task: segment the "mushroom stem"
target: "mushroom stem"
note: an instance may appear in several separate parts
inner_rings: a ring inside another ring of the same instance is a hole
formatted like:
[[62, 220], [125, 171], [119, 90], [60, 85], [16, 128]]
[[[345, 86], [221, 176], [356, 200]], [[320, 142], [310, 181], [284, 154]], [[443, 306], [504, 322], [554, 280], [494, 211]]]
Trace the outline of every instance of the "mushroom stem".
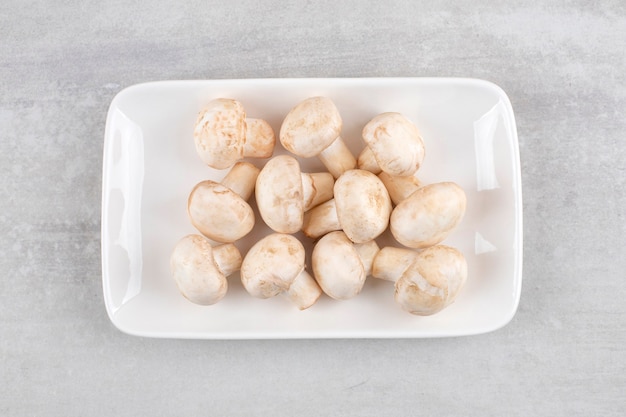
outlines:
[[288, 290], [282, 293], [301, 310], [307, 309], [311, 306], [318, 300], [322, 293], [321, 289], [313, 277], [304, 269], [294, 280]]
[[374, 239], [368, 242], [354, 244], [354, 247], [363, 265], [366, 277], [372, 274], [373, 263], [380, 249], [378, 245]]
[[221, 182], [221, 184], [227, 187], [240, 196], [246, 202], [251, 196], [254, 190], [256, 179], [260, 171], [257, 167], [250, 163], [246, 162], [237, 162], [231, 169]]
[[219, 270], [226, 276], [228, 276], [240, 269], [242, 262], [242, 257], [240, 251], [232, 244], [224, 244], [213, 247], [213, 258]]
[[243, 148], [243, 157], [262, 158], [268, 158], [272, 156], [276, 140], [274, 132], [271, 126], [265, 120], [250, 118], [246, 118], [246, 129], [245, 142]]
[[341, 137], [337, 137], [330, 145], [319, 153], [318, 156], [321, 161], [332, 175], [337, 178], [346, 171], [356, 168], [357, 161]]
[[305, 212], [333, 198], [333, 193], [334, 179], [331, 174], [324, 172], [318, 173], [302, 173], [303, 199]]
[[382, 172], [381, 168], [376, 160], [373, 152], [369, 146], [366, 146], [360, 154], [358, 158], [357, 164], [359, 169], [367, 170], [375, 174], [378, 174]]
[[385, 186], [394, 205], [397, 205], [408, 197], [415, 191], [422, 186], [421, 182], [414, 176], [409, 176], [403, 177], [393, 176], [384, 172], [380, 172], [378, 176]]
[[372, 277], [395, 282], [404, 274], [407, 269], [417, 258], [418, 252], [408, 249], [392, 247], [384, 247], [378, 252], [373, 261], [372, 270]]
[[341, 225], [338, 218], [335, 199], [331, 199], [321, 204], [304, 214], [304, 221], [302, 230], [306, 236], [314, 239], [324, 235], [332, 231], [341, 230]]

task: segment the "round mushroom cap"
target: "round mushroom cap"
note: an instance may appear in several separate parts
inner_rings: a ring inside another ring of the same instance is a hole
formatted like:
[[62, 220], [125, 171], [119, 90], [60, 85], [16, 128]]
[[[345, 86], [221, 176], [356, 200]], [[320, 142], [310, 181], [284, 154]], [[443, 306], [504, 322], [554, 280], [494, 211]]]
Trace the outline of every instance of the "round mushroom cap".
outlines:
[[312, 157], [317, 155], [333, 143], [340, 135], [342, 127], [342, 120], [339, 112], [332, 100], [326, 97], [311, 97], [301, 102], [291, 109], [283, 121], [279, 135], [280, 141], [284, 148], [296, 155], [302, 157]]
[[382, 181], [375, 175], [368, 171], [356, 169], [347, 171], [335, 181], [334, 195], [338, 219], [342, 229], [351, 241], [358, 243], [363, 243], [375, 239], [387, 229], [392, 209], [390, 197]]
[[226, 277], [217, 265], [214, 259], [212, 246], [205, 238], [199, 235], [188, 235], [178, 242], [170, 258], [170, 269], [177, 286], [182, 295], [192, 302], [201, 305], [209, 305], [214, 304], [223, 298], [228, 288]]
[[292, 283], [305, 267], [305, 250], [301, 242], [293, 236], [287, 234], [273, 233], [258, 241], [248, 252], [243, 261], [240, 272], [241, 280], [244, 287], [252, 296], [260, 298], [269, 298], [288, 290]]
[[312, 253], [312, 268], [316, 280], [324, 292], [333, 299], [344, 300], [354, 297], [361, 292], [366, 278], [365, 270], [357, 251], [352, 242], [343, 231], [336, 231], [327, 234], [320, 239], [315, 246]]
[[393, 176], [406, 176], [413, 175], [419, 168], [423, 160], [425, 153], [424, 143], [416, 126], [400, 113], [389, 112], [378, 115], [365, 125], [362, 131], [362, 137], [372, 152], [381, 170]]
[[254, 214], [248, 203], [232, 190], [219, 183], [207, 179], [197, 184], [190, 194], [188, 201], [188, 213], [192, 224], [205, 236], [215, 241], [228, 243], [236, 241], [246, 235], [252, 230], [255, 220]]
[[466, 195], [462, 188], [453, 182], [443, 182], [426, 185], [418, 189], [403, 201], [398, 204], [391, 215], [390, 222], [391, 233], [398, 242], [405, 246], [413, 248], [425, 248], [441, 242], [456, 228], [463, 218], [466, 208]]
[[275, 231], [281, 233], [295, 233], [302, 228], [304, 210], [302, 177], [298, 160], [288, 155], [281, 155], [273, 158], [267, 162], [257, 177], [255, 189], [256, 200], [260, 215], [268, 226]]
[[405, 311], [418, 315], [430, 315], [438, 312], [452, 303], [456, 298], [467, 279], [467, 263], [461, 252], [449, 246], [437, 245], [428, 248], [421, 252], [414, 261], [395, 284], [395, 299]]
[[226, 169], [243, 157], [246, 131], [246, 115], [242, 104], [236, 100], [223, 98], [213, 99], [199, 114], [193, 133], [197, 152], [204, 163], [216, 169]]

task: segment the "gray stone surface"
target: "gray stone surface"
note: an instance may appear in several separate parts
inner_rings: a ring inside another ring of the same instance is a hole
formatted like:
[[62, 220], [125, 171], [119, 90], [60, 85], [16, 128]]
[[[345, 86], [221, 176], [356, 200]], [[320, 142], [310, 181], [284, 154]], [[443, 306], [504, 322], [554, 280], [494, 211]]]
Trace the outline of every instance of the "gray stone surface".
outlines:
[[[481, 0], [471, 2], [387, 1], [256, 2], [171, 1], [155, 5], [134, 0], [103, 2], [29, 2], [6, 0], [0, 4], [0, 364], [0, 415], [231, 415], [316, 416], [483, 415], [618, 416], [626, 411], [626, 192], [626, 5], [623, 1], [503, 2]], [[106, 112], [111, 99], [124, 87], [147, 80], [270, 77], [333, 77], [337, 76], [458, 76], [484, 78], [499, 84], [509, 94], [517, 117], [523, 175], [525, 252], [523, 290], [518, 313], [506, 328], [482, 336], [426, 340], [340, 340], [208, 341], [143, 339], [124, 335], [110, 324], [103, 305], [100, 264], [100, 205], [102, 146]]]

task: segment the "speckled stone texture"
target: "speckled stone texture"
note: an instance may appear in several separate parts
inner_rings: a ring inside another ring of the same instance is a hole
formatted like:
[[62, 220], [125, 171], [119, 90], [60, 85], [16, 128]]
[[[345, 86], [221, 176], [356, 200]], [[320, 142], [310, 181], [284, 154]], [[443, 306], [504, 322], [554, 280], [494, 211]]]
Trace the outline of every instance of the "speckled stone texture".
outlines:
[[[205, 1], [149, 3], [132, 0], [107, 2], [48, 2], [4, 0], [0, 6], [0, 405], [0, 415], [124, 416], [129, 415], [416, 416], [536, 416], [623, 416], [626, 409], [626, 191], [626, 4], [623, 0], [546, 2], [428, 1], [215, 2]], [[114, 95], [126, 86], [150, 80], [270, 77], [333, 77], [338, 76], [456, 76], [485, 78], [501, 86], [511, 99], [517, 118], [523, 176], [525, 250], [523, 291], [517, 315], [506, 328], [482, 336], [427, 340], [195, 341], [143, 339], [124, 335], [110, 324], [103, 305], [100, 263], [100, 207], [102, 148], [106, 111]]]

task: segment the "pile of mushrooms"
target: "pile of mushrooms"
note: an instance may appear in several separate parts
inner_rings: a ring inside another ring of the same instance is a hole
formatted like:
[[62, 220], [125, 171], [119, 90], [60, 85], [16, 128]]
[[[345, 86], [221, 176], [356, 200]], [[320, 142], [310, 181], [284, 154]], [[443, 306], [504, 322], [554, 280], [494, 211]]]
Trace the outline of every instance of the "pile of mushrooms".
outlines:
[[[341, 138], [342, 118], [333, 101], [326, 97], [310, 97], [295, 105], [283, 119], [278, 138], [283, 149], [291, 153], [273, 156], [277, 145], [273, 128], [264, 120], [247, 118], [243, 105], [236, 100], [220, 98], [210, 101], [198, 116], [194, 131], [196, 151], [203, 162], [214, 169], [230, 169], [221, 182], [206, 180], [195, 185], [189, 195], [187, 209], [190, 221], [200, 234], [187, 235], [176, 244], [170, 259], [171, 274], [181, 294], [194, 304], [211, 305], [222, 299], [228, 290], [227, 277], [239, 270], [243, 288], [253, 297], [266, 298], [282, 295], [302, 310], [309, 308], [324, 294], [335, 300], [351, 299], [360, 293], [368, 276], [395, 282], [395, 301], [403, 309], [418, 316], [434, 314], [451, 304], [457, 297], [467, 279], [467, 264], [461, 251], [440, 243], [461, 223], [466, 207], [466, 197], [463, 189], [453, 182], [423, 184], [415, 175], [423, 163], [425, 152], [424, 144], [417, 127], [401, 113], [382, 113], [372, 118], [362, 129], [363, 150], [356, 159]], [[253, 245], [243, 257], [237, 246], [259, 220], [268, 226], [268, 234]], [[300, 160], [317, 156], [329, 172], [305, 173], [301, 171]], [[387, 229], [399, 245], [380, 248], [376, 241]], [[307, 271], [305, 249], [300, 239], [312, 239], [311, 269]], [[247, 201], [254, 195], [257, 213]], [[261, 158], [267, 161], [253, 164], [249, 158]]]

